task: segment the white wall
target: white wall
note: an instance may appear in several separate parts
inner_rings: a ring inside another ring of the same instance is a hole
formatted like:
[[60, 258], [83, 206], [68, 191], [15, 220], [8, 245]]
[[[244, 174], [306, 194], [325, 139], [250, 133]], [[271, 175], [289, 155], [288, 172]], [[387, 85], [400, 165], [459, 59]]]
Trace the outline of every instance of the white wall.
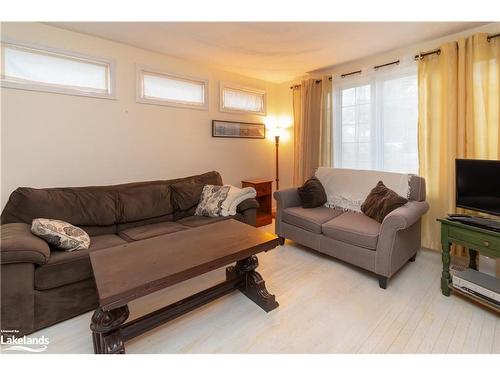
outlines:
[[[268, 94], [268, 116], [272, 118], [290, 117], [289, 104], [280, 109], [288, 99], [285, 87], [213, 69], [202, 64], [197, 64], [118, 43], [37, 23], [1, 23], [2, 37], [26, 43], [43, 45], [114, 60], [116, 64], [117, 100], [102, 99], [1, 88], [1, 205], [4, 206], [10, 193], [18, 186], [42, 187], [100, 185], [155, 179], [166, 179], [217, 170], [222, 174], [224, 182], [239, 186], [242, 179], [256, 177], [274, 179], [274, 144], [268, 140], [211, 138], [211, 120], [216, 119], [239, 121], [264, 122], [261, 116], [219, 113], [218, 87], [220, 79], [266, 89]], [[141, 104], [135, 102], [135, 63], [156, 67], [169, 72], [209, 79], [209, 110], [205, 111]], [[290, 163], [291, 140], [282, 144], [281, 155], [283, 161], [281, 173], [283, 188], [292, 181]]]

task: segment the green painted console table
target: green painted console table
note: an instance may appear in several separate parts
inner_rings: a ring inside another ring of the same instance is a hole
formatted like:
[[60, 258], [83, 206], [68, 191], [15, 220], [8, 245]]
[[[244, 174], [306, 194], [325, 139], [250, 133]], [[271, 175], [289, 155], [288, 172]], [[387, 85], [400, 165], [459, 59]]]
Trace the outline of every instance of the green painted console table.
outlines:
[[490, 257], [500, 258], [500, 233], [461, 223], [443, 218], [438, 220], [441, 224], [441, 233], [442, 255], [443, 267], [441, 281], [442, 295], [449, 296], [451, 290], [458, 292], [483, 304], [496, 310], [493, 305], [471, 295], [462, 293], [451, 285], [450, 264], [450, 250], [452, 244], [461, 245], [468, 248], [470, 257], [469, 264], [469, 268], [477, 269], [477, 262], [476, 260], [478, 252]]

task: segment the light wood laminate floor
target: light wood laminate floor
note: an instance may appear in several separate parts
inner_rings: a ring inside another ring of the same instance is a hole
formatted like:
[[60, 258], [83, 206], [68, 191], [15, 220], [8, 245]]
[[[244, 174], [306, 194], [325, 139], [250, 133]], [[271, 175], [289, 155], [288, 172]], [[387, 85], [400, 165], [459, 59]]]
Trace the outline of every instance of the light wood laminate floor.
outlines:
[[[426, 250], [419, 251], [416, 262], [409, 264], [390, 280], [386, 290], [379, 289], [376, 277], [357, 268], [307, 249], [291, 242], [268, 253], [259, 255], [259, 271], [263, 276], [269, 291], [275, 295], [281, 306], [267, 314], [240, 292], [234, 292], [180, 318], [126, 343], [126, 353], [500, 353], [500, 318], [494, 313], [458, 296], [444, 297], [440, 291], [441, 254]], [[47, 353], [93, 353], [89, 324], [92, 312], [80, 316], [37, 332], [32, 337], [44, 335], [50, 339]], [[131, 319], [175, 301], [218, 282], [225, 276], [222, 269], [138, 300], [130, 305]]]

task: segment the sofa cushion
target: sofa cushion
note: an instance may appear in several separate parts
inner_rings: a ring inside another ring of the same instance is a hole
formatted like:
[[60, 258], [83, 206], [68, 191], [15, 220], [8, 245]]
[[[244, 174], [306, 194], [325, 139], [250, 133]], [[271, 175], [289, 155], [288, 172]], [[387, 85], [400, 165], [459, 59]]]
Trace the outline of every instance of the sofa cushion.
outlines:
[[234, 216], [222, 217], [216, 217], [196, 216], [192, 216], [186, 217], [175, 222], [185, 226], [192, 227], [197, 227], [217, 222], [223, 220], [232, 219], [236, 219], [238, 215]]
[[[193, 176], [172, 181], [171, 185], [179, 183], [188, 183], [201, 185], [201, 189], [202, 189], [204, 185], [222, 185], [222, 178], [218, 172], [210, 172], [197, 176]], [[172, 189], [172, 198], [175, 210], [174, 213], [174, 221], [187, 217], [194, 215], [194, 213], [198, 204], [198, 201], [188, 208], [184, 209], [176, 205], [174, 194], [174, 189]], [[201, 190], [200, 191], [200, 197], [201, 195]]]
[[145, 239], [158, 236], [172, 233], [188, 229], [188, 227], [175, 222], [164, 222], [160, 223], [152, 224], [126, 229], [118, 233], [119, 236], [125, 240], [131, 242]]
[[365, 215], [361, 213], [353, 212], [346, 212], [341, 215], [327, 222], [322, 225], [322, 231], [324, 235], [333, 239], [337, 240], [365, 248], [375, 250], [376, 248], [381, 224]]
[[384, 185], [382, 181], [379, 181], [375, 187], [371, 191], [361, 206], [361, 211], [369, 217], [381, 223], [388, 214], [399, 207], [405, 205], [409, 200], [400, 196], [395, 192]]
[[294, 207], [290, 207], [283, 210], [283, 221], [289, 224], [294, 225], [314, 233], [321, 234], [322, 230], [322, 224], [342, 214], [342, 211], [337, 209], [329, 208], [323, 206], [321, 207], [312, 208]]
[[325, 190], [319, 179], [313, 176], [304, 183], [303, 186], [298, 188], [297, 190], [301, 200], [301, 204], [303, 208], [313, 208], [318, 207], [323, 205], [327, 202], [327, 198]]
[[31, 228], [31, 232], [35, 235], [43, 239], [48, 243], [58, 249], [69, 251], [88, 249], [90, 245], [90, 240], [89, 236], [85, 231], [78, 227], [74, 226], [69, 223], [59, 220], [40, 218], [38, 218], [33, 220]]
[[66, 188], [54, 188], [40, 189], [21, 187], [12, 192], [1, 216], [2, 224], [13, 222], [23, 222], [29, 224], [36, 218], [48, 218], [62, 220], [77, 226], [106, 226], [115, 224], [117, 217], [116, 211], [115, 194], [102, 188], [96, 187]]
[[202, 192], [199, 203], [195, 211], [195, 215], [200, 216], [216, 217], [221, 216], [222, 204], [227, 197], [230, 189], [229, 185], [222, 186], [214, 185], [205, 185]]
[[117, 203], [119, 215], [119, 223], [125, 223], [172, 214], [174, 210], [171, 201], [171, 191], [168, 185], [164, 183], [150, 183], [152, 184], [127, 187], [118, 189], [118, 199]]
[[90, 278], [93, 276], [92, 269], [88, 252], [95, 251], [128, 243], [116, 235], [103, 235], [101, 236], [91, 237], [91, 241], [90, 248], [86, 250], [80, 250], [73, 252], [68, 252], [55, 250], [51, 251], [50, 257], [47, 263], [35, 269], [35, 289], [40, 290], [45, 290], [58, 287]]
[[170, 185], [172, 190], [172, 202], [174, 207], [176, 211], [186, 211], [196, 207], [198, 205], [204, 186], [204, 184], [192, 181], [188, 182], [181, 182]]

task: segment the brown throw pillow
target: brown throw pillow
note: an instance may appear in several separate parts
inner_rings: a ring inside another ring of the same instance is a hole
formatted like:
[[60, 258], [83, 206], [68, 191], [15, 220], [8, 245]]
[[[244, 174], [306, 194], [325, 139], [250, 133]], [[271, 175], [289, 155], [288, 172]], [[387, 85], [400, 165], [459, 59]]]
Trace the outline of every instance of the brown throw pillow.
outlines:
[[194, 208], [194, 210], [199, 203], [204, 184], [200, 183], [190, 182], [180, 182], [171, 185], [172, 193], [172, 201], [175, 211], [185, 211]]
[[388, 214], [395, 209], [404, 205], [408, 202], [408, 199], [401, 197], [395, 192], [384, 185], [382, 181], [379, 181], [376, 186], [371, 191], [364, 202], [361, 206], [361, 211], [366, 215], [381, 223]]
[[297, 189], [301, 200], [301, 204], [303, 208], [312, 208], [324, 205], [327, 201], [327, 197], [324, 188], [319, 180], [314, 176], [313, 176], [304, 183], [303, 186]]

